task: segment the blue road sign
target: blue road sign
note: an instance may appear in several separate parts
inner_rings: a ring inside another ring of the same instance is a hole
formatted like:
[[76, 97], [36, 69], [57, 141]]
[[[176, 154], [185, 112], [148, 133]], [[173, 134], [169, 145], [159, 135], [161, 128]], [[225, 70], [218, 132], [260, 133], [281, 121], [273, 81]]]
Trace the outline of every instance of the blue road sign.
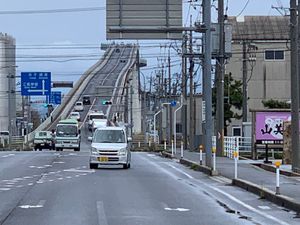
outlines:
[[171, 106], [174, 107], [175, 107], [177, 103], [176, 102], [174, 99], [172, 102], [171, 100]]
[[50, 95], [51, 93], [51, 72], [21, 72], [21, 94], [25, 96]]
[[61, 92], [57, 91], [53, 91], [52, 93], [51, 91], [50, 99], [49, 103], [52, 104], [61, 104]]

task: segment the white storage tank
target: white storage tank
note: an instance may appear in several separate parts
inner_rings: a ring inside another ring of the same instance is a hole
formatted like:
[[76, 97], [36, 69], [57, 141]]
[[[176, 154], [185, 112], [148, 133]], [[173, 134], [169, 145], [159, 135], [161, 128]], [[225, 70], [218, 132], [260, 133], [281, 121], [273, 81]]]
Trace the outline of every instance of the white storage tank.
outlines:
[[16, 120], [16, 95], [15, 91], [16, 87], [15, 76], [16, 67], [15, 62], [15, 50], [16, 52], [15, 43], [15, 39], [7, 34], [0, 33], [0, 131], [9, 131], [9, 118], [10, 116], [11, 128], [11, 133], [13, 134], [15, 130]]

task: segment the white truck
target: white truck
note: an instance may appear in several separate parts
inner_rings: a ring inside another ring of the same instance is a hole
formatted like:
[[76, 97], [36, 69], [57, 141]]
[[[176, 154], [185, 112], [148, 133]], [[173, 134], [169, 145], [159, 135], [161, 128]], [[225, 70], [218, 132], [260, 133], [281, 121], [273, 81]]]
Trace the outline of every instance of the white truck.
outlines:
[[123, 168], [126, 169], [130, 168], [131, 158], [131, 138], [127, 136], [126, 131], [121, 127], [104, 127], [96, 129], [93, 136], [88, 139], [92, 141], [91, 148], [90, 161], [89, 161], [91, 170], [98, 168], [98, 165], [123, 165]]
[[74, 119], [66, 119], [59, 121], [59, 122], [56, 127], [55, 147], [56, 151], [61, 151], [64, 149], [73, 149], [76, 151], [80, 151], [80, 146], [81, 138], [79, 126], [78, 121]]

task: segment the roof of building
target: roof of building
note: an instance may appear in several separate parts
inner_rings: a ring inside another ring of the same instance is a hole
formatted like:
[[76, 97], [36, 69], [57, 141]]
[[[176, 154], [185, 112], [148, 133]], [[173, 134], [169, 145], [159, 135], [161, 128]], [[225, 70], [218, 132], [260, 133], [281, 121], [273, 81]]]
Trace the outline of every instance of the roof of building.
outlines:
[[233, 35], [232, 37], [233, 41], [246, 40], [290, 40], [289, 34], [290, 30], [289, 21], [289, 17], [287, 16], [245, 16], [243, 21], [240, 22], [236, 17], [228, 17], [228, 22], [233, 25]]

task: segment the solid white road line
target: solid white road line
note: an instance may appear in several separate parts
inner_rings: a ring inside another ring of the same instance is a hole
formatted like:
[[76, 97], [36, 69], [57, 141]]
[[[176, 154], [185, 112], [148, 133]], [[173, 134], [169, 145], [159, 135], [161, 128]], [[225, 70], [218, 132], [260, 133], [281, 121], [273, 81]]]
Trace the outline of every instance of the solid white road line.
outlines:
[[98, 224], [101, 225], [108, 225], [104, 209], [104, 206], [102, 201], [97, 201], [97, 208], [98, 220]]
[[[283, 221], [268, 214], [267, 215], [265, 211], [263, 212], [262, 212], [249, 205], [245, 203], [233, 196], [221, 190], [220, 189], [192, 177], [193, 176], [188, 175], [189, 179], [191, 179], [197, 182], [201, 183], [201, 185], [208, 187], [208, 190], [212, 190], [212, 189], [238, 204], [251, 211], [259, 215], [275, 222], [276, 223], [283, 225], [289, 225], [289, 224]], [[147, 159], [148, 160], [144, 159], [147, 157], [141, 157], [145, 160], [166, 174], [170, 176], [178, 181], [179, 177], [177, 176], [173, 173], [164, 168], [160, 165], [157, 163], [155, 163]], [[177, 171], [187, 176], [187, 173], [178, 168], [171, 166], [169, 167], [171, 167]], [[213, 196], [217, 199], [217, 195], [216, 197], [213, 193], [209, 193]], [[198, 185], [198, 188], [203, 189], [202, 187]]]

